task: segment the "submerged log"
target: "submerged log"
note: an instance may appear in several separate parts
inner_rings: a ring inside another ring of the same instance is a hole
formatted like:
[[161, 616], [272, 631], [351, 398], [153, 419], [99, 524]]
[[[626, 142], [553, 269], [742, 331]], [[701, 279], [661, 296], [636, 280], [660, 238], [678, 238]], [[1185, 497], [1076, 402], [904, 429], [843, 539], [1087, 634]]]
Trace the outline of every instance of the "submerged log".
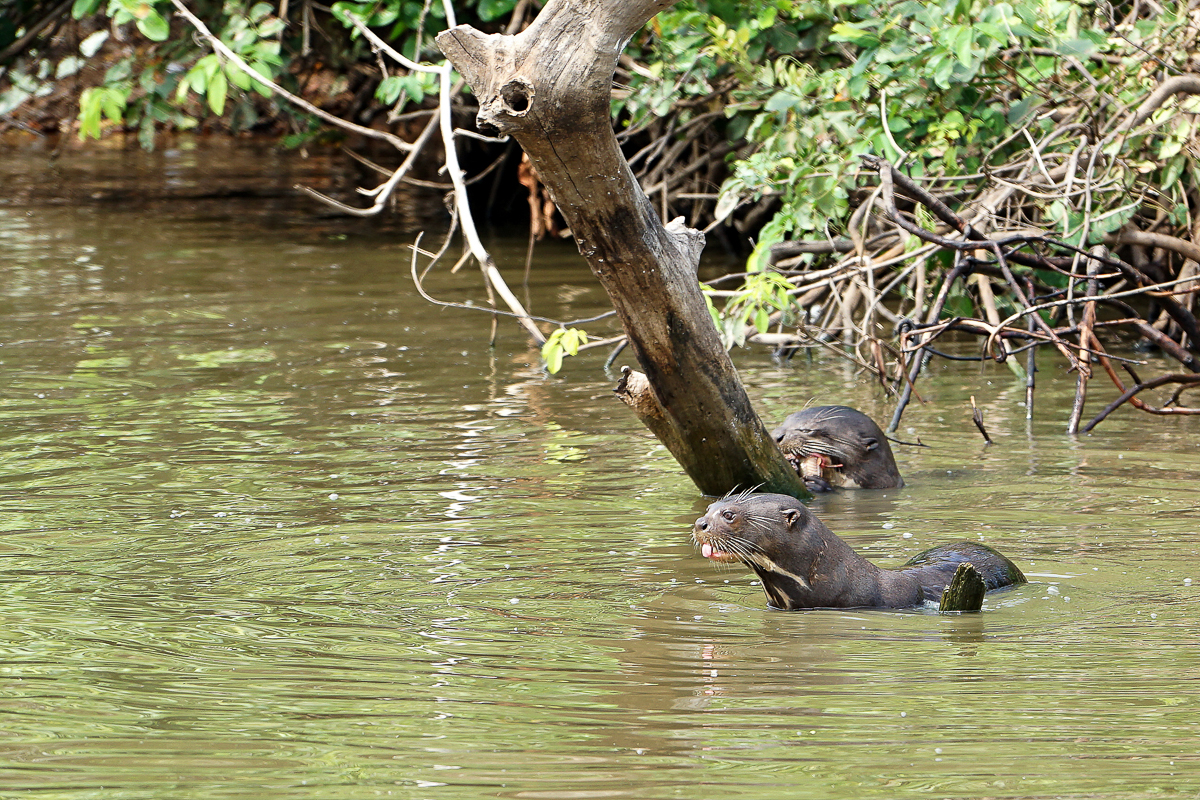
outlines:
[[[465, 24], [439, 34], [436, 42], [472, 88], [480, 103], [476, 122], [482, 132], [512, 136], [520, 143], [570, 227], [580, 251], [613, 302], [645, 380], [637, 392], [638, 411], [702, 492], [711, 496], [754, 487], [805, 498], [808, 492], [755, 413], [707, 311], [695, 273], [705, 237], [677, 220], [664, 225], [638, 184], [618, 146], [610, 116], [610, 92], [617, 59], [628, 40], [648, 20], [676, 0], [549, 0], [529, 28], [516, 35], [484, 34]], [[628, 399], [635, 395], [618, 390], [618, 395]]]

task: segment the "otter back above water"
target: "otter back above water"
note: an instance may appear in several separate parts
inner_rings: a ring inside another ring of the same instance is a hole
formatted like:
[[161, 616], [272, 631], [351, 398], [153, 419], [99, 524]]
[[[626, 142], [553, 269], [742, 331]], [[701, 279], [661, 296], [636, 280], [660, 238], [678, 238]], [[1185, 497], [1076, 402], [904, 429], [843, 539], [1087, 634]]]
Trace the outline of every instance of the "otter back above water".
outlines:
[[992, 548], [973, 542], [960, 542], [923, 551], [897, 570], [883, 569], [866, 560], [832, 532], [799, 501], [786, 495], [746, 493], [713, 503], [694, 526], [693, 536], [705, 557], [717, 562], [742, 562], [759, 576], [770, 605], [780, 609], [869, 607], [903, 608], [938, 599], [960, 563], [971, 563], [990, 590], [1027, 582], [1018, 566]]

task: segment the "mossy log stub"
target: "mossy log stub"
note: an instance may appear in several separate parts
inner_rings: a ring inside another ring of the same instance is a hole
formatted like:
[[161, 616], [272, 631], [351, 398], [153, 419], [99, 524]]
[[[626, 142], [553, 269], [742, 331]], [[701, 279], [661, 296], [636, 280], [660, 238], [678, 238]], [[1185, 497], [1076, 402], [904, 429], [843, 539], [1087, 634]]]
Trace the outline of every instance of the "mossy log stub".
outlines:
[[958, 565], [953, 577], [942, 593], [939, 605], [939, 613], [972, 612], [980, 612], [987, 588], [983, 578], [971, 563], [965, 562]]

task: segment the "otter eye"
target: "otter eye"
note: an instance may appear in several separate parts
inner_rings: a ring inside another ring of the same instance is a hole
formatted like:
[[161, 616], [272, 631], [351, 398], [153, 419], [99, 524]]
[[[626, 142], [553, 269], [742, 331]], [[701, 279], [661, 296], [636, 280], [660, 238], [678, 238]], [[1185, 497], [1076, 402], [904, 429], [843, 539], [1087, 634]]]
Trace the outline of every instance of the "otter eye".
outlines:
[[735, 517], [735, 513], [731, 510], [727, 509], [721, 512], [722, 517], [727, 521], [733, 521]]

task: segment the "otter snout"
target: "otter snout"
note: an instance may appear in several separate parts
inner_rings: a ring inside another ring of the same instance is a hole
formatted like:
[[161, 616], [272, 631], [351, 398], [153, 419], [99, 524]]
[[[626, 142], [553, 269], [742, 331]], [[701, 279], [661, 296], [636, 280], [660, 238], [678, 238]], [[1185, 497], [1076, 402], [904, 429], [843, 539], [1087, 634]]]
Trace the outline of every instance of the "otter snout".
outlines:
[[717, 529], [715, 524], [710, 522], [707, 514], [695, 521], [693, 531], [693, 540], [701, 546], [701, 553], [707, 560], [719, 562], [734, 562], [739, 560], [736, 556], [722, 549], [723, 537]]

